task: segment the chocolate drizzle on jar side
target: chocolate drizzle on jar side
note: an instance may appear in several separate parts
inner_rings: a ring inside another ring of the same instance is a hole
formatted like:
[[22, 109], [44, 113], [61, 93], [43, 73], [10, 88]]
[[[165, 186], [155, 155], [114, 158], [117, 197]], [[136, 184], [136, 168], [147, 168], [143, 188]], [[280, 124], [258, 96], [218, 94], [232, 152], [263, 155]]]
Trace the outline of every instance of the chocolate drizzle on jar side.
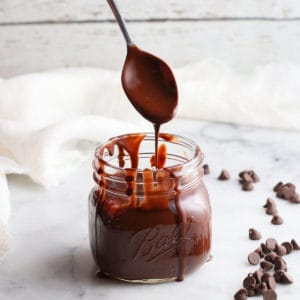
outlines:
[[187, 220], [186, 215], [184, 211], [181, 207], [178, 186], [179, 185], [178, 181], [174, 175], [173, 173], [171, 176], [175, 178], [175, 188], [174, 186], [175, 194], [175, 200], [174, 198], [177, 215], [177, 225], [178, 225], [180, 229], [178, 239], [179, 243], [178, 248], [178, 260], [179, 258], [178, 265], [179, 263], [178, 270], [178, 274], [177, 279], [178, 281], [182, 281], [184, 280], [185, 258], [186, 254], [185, 251], [186, 247], [185, 243], [186, 239], [186, 229], [187, 225], [186, 218]]
[[[165, 143], [161, 143], [158, 148], [158, 155], [157, 164], [160, 169], [144, 168], [139, 168], [139, 149], [146, 134], [133, 134], [123, 136], [117, 139], [113, 139], [95, 153], [97, 158], [94, 162], [94, 179], [100, 188], [102, 187], [101, 196], [96, 201], [96, 216], [94, 226], [95, 234], [96, 260], [99, 266], [99, 248], [97, 239], [101, 232], [97, 233], [98, 228], [97, 223], [101, 221], [100, 217], [111, 222], [118, 219], [123, 227], [122, 235], [127, 235], [126, 230], [136, 232], [132, 237], [127, 237], [133, 244], [131, 248], [123, 251], [133, 251], [134, 247], [138, 246], [133, 259], [140, 266], [139, 271], [132, 265], [127, 273], [130, 281], [130, 272], [144, 276], [142, 269], [145, 263], [156, 263], [157, 259], [169, 253], [166, 258], [172, 257], [172, 250], [176, 252], [178, 264], [173, 272], [164, 270], [168, 264], [164, 265], [160, 263], [156, 266], [157, 270], [153, 272], [157, 277], [172, 273], [178, 281], [182, 281], [186, 269], [192, 269], [197, 265], [196, 261], [206, 260], [210, 247], [210, 226], [206, 227], [210, 222], [210, 208], [204, 209], [205, 213], [191, 211], [192, 208], [188, 206], [189, 191], [182, 191], [182, 178], [178, 177], [183, 164], [177, 164], [174, 168], [165, 168], [167, 157], [167, 151]], [[119, 172], [123, 172], [121, 177], [125, 179], [123, 183], [117, 182], [106, 173], [106, 168], [111, 167], [103, 159], [104, 152], [108, 152], [109, 157], [114, 155], [118, 157]], [[113, 201], [106, 201], [110, 196], [105, 194], [107, 190], [113, 191], [115, 188], [123, 190], [125, 196], [123, 200], [118, 197], [113, 197]], [[176, 141], [176, 137], [169, 134], [160, 134], [160, 138], [169, 142]], [[116, 268], [109, 255], [104, 259], [102, 255], [101, 260], [106, 262], [111, 269]], [[190, 251], [194, 253], [186, 263], [186, 257]], [[177, 224], [175, 229], [165, 229], [172, 224]], [[150, 165], [154, 165], [154, 154], [150, 159]], [[170, 210], [170, 202], [174, 202], [174, 210]], [[155, 242], [158, 248], [156, 249], [150, 245]], [[166, 226], [153, 225], [157, 222]], [[143, 193], [143, 197], [139, 198], [139, 192]], [[121, 250], [111, 249], [111, 253]], [[195, 173], [191, 177], [199, 178]], [[193, 214], [197, 221], [193, 222]], [[123, 239], [120, 234], [118, 239]], [[142, 187], [138, 184], [142, 181]], [[112, 269], [111, 274], [115, 275]], [[204, 252], [202, 256], [198, 255]]]

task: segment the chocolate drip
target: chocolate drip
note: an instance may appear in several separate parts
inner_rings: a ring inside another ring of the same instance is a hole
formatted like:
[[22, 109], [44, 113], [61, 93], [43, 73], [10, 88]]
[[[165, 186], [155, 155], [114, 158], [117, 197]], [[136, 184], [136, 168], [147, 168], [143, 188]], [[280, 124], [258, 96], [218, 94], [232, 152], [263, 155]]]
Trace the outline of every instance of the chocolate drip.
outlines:
[[155, 163], [154, 165], [157, 169], [158, 167], [158, 141], [160, 126], [160, 124], [154, 124], [155, 141]]
[[175, 199], [174, 199], [176, 210], [177, 216], [176, 221], [177, 219], [177, 225], [180, 228], [178, 236], [178, 272], [177, 281], [183, 281], [184, 279], [185, 262], [186, 250], [186, 223], [187, 225], [185, 212], [181, 207], [178, 187], [179, 183], [178, 184], [178, 179], [172, 174], [172, 177], [176, 178], [175, 179], [175, 188], [174, 186], [175, 194]]

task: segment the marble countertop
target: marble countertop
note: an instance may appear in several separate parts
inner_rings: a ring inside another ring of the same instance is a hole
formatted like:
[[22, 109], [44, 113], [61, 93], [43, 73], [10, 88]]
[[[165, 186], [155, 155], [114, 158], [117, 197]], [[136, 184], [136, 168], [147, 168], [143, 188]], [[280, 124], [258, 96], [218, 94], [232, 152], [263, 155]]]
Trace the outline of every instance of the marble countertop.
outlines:
[[[248, 253], [257, 247], [261, 241], [249, 241], [248, 236], [248, 229], [255, 226], [262, 234], [264, 239], [274, 237], [281, 242], [294, 238], [300, 242], [300, 228], [299, 224], [300, 204], [292, 204], [283, 200], [275, 199], [280, 214], [284, 219], [284, 224], [279, 226], [272, 225], [270, 216], [266, 215], [262, 206], [268, 196], [274, 196], [272, 188], [278, 181], [293, 182], [300, 188], [300, 132], [294, 132], [246, 127], [184, 120], [177, 120], [163, 127], [163, 131], [172, 132], [192, 138], [199, 144], [205, 154], [205, 162], [210, 165], [211, 173], [204, 178], [209, 191], [213, 213], [213, 244], [212, 251], [213, 259], [180, 283], [176, 282], [150, 285], [130, 284], [108, 279], [100, 279], [95, 276], [96, 268], [89, 249], [87, 225], [87, 198], [92, 185], [90, 159], [61, 185], [46, 191], [23, 176], [9, 176], [9, 187], [11, 192], [12, 214], [10, 220], [10, 227], [14, 241], [13, 250], [0, 266], [0, 299], [19, 300], [82, 299], [86, 300], [101, 299], [165, 299], [170, 296], [174, 299], [209, 299], [220, 300], [233, 299], [233, 294], [241, 287], [243, 278], [257, 268], [247, 262]], [[295, 251], [286, 258], [290, 274], [295, 282], [290, 285], [279, 285], [277, 291], [279, 300], [299, 300], [300, 290], [300, 251]], [[261, 178], [252, 192], [242, 192], [236, 177], [242, 169], [254, 169]], [[216, 179], [222, 167], [228, 169], [232, 176], [230, 181], [222, 182]]]

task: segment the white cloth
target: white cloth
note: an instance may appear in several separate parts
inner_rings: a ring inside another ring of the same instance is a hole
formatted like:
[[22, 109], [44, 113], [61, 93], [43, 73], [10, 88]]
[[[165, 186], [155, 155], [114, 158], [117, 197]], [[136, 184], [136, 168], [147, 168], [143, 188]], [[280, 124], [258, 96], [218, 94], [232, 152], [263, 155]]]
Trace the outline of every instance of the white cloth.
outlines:
[[[0, 78], [0, 260], [9, 248], [9, 237], [6, 226], [9, 215], [9, 193], [5, 174], [12, 173], [27, 174], [36, 182], [48, 187], [58, 184], [69, 174], [92, 152], [96, 144], [112, 136], [127, 132], [152, 130], [151, 125], [140, 117], [125, 97], [120, 84], [120, 72], [97, 69], [68, 69], [21, 76], [6, 80]], [[180, 96], [179, 116], [206, 120], [221, 121], [260, 126], [280, 127], [300, 130], [300, 66], [286, 65], [270, 65], [258, 68], [252, 74], [239, 74], [222, 63], [211, 59], [203, 62], [187, 66], [181, 69], [175, 70]]]

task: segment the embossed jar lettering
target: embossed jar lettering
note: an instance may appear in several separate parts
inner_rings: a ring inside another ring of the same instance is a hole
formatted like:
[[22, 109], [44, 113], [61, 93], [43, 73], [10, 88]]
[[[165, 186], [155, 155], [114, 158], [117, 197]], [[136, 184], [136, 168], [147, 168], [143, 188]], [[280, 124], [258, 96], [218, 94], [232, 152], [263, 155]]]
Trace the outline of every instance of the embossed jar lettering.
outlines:
[[[180, 224], [175, 226], [171, 233], [162, 231], [158, 226], [145, 230], [139, 231], [133, 235], [130, 242], [135, 246], [137, 246], [137, 250], [133, 258], [134, 259], [140, 256], [144, 258], [147, 262], [155, 261], [153, 260], [157, 259], [178, 247], [178, 244], [180, 232]], [[190, 244], [188, 248], [191, 248], [193, 240], [189, 236], [189, 230], [191, 226], [190, 222], [186, 232], [185, 239]]]

